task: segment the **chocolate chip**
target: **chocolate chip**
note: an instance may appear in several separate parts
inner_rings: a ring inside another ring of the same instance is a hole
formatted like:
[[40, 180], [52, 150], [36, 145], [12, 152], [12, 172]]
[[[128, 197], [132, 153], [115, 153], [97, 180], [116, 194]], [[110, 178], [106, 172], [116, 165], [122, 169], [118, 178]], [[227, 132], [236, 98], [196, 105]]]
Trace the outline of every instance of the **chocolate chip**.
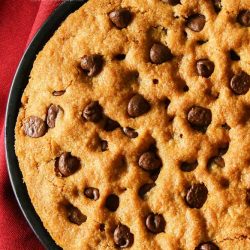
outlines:
[[85, 222], [86, 222], [87, 218], [85, 215], [83, 215], [79, 209], [71, 205], [71, 206], [68, 207], [68, 218], [70, 222], [75, 224], [80, 225]]
[[59, 111], [59, 107], [57, 105], [51, 104], [47, 112], [47, 123], [48, 127], [53, 128], [55, 127], [55, 123], [57, 115]]
[[237, 21], [243, 26], [248, 27], [250, 27], [250, 10], [241, 10], [238, 15], [237, 17]]
[[201, 243], [197, 248], [196, 246], [195, 250], [219, 250], [219, 247], [214, 243], [210, 241], [211, 242], [207, 242]]
[[172, 6], [174, 6], [178, 4], [180, 4], [180, 0], [162, 0], [163, 2], [168, 4]]
[[195, 170], [198, 165], [198, 162], [197, 161], [193, 162], [189, 163], [191, 162], [182, 162], [180, 168], [182, 171], [186, 172], [190, 172], [194, 170]]
[[198, 40], [197, 43], [198, 45], [202, 45], [208, 42], [208, 40]]
[[240, 58], [237, 53], [233, 50], [232, 49], [229, 51], [230, 59], [233, 61], [239, 61], [240, 59]]
[[193, 184], [189, 189], [187, 193], [185, 198], [187, 205], [191, 208], [197, 208], [197, 209], [201, 208], [206, 201], [207, 199], [208, 191], [206, 187], [203, 183], [198, 183], [200, 184]]
[[221, 156], [225, 154], [227, 153], [225, 152], [227, 152], [229, 147], [229, 143], [226, 143], [226, 144], [219, 148], [218, 153], [219, 151], [218, 155], [219, 153], [219, 156]]
[[113, 131], [121, 126], [120, 125], [117, 121], [116, 121], [110, 118], [106, 117], [104, 123], [103, 127], [105, 131], [109, 132]]
[[158, 43], [154, 43], [150, 50], [150, 59], [152, 63], [157, 64], [161, 64], [172, 59], [173, 57], [173, 56], [169, 48], [166, 46], [162, 44]]
[[130, 138], [135, 138], [139, 135], [138, 134], [134, 129], [129, 127], [127, 127], [123, 128], [123, 130], [124, 134], [128, 136]]
[[103, 64], [103, 58], [102, 56], [97, 54], [92, 54], [94, 55], [84, 55], [81, 59], [81, 64], [80, 62], [81, 67], [86, 74], [91, 77], [96, 76], [102, 70]]
[[85, 118], [87, 120], [95, 123], [100, 121], [102, 118], [102, 114], [103, 110], [98, 101], [93, 101], [89, 103], [85, 108], [82, 115], [84, 119]]
[[121, 61], [125, 59], [126, 55], [124, 54], [117, 54], [112, 58], [115, 60]]
[[142, 154], [139, 159], [139, 166], [143, 169], [147, 171], [149, 171], [161, 168], [162, 164], [162, 163], [161, 159], [157, 156], [155, 152], [146, 152]]
[[211, 123], [212, 119], [212, 114], [210, 110], [206, 108], [199, 106], [193, 106], [189, 111], [187, 117], [187, 118], [189, 122], [193, 127], [197, 129], [201, 129], [208, 126]]
[[101, 140], [100, 143], [101, 147], [101, 151], [103, 152], [108, 150], [108, 142], [105, 140]]
[[231, 79], [230, 83], [230, 87], [235, 94], [238, 95], [243, 95], [247, 93], [250, 87], [250, 76], [246, 73], [242, 71], [238, 74], [234, 75]]
[[53, 91], [52, 95], [55, 96], [59, 96], [63, 95], [66, 91], [64, 90], [60, 90], [62, 91]]
[[115, 212], [119, 206], [119, 197], [116, 195], [114, 194], [112, 194], [108, 196], [105, 203], [105, 207], [112, 212]]
[[127, 111], [129, 116], [134, 118], [142, 115], [146, 113], [150, 110], [150, 105], [148, 101], [141, 95], [139, 94], [135, 94], [130, 100], [128, 104]]
[[210, 158], [208, 162], [208, 166], [209, 168], [214, 164], [215, 164], [220, 167], [222, 168], [225, 167], [225, 163], [224, 159], [220, 156], [218, 156]]
[[56, 160], [55, 169], [56, 173], [58, 176], [67, 177], [73, 174], [79, 169], [80, 163], [80, 162], [78, 158], [71, 155], [71, 153], [65, 152]]
[[223, 177], [220, 179], [220, 185], [224, 188], [228, 188], [230, 183], [229, 184], [229, 180]]
[[246, 192], [246, 201], [247, 205], [249, 205], [250, 207], [250, 189], [247, 189]]
[[223, 128], [227, 130], [230, 130], [231, 129], [229, 125], [226, 123], [221, 125], [222, 127]]
[[132, 16], [129, 10], [124, 8], [120, 8], [120, 9], [112, 11], [113, 12], [109, 13], [109, 17], [111, 21], [116, 27], [120, 29], [125, 28], [130, 24], [132, 17]]
[[200, 14], [196, 14], [189, 16], [187, 20], [186, 26], [190, 29], [195, 32], [199, 32], [200, 31], [204, 28], [206, 20], [204, 15]]
[[89, 187], [87, 188], [85, 188], [84, 193], [85, 196], [90, 199], [94, 200], [98, 200], [100, 195], [99, 194], [99, 190], [97, 188]]
[[154, 186], [155, 188], [155, 183], [147, 183], [143, 185], [139, 188], [138, 193], [138, 195], [143, 199], [146, 193], [150, 191]]
[[146, 221], [146, 226], [148, 230], [152, 233], [157, 234], [163, 232], [164, 232], [166, 223], [164, 218], [161, 214], [157, 214], [151, 213], [147, 216]]
[[210, 77], [214, 70], [214, 63], [211, 61], [207, 59], [201, 59], [196, 62], [196, 67], [198, 75], [206, 78]]
[[221, 0], [213, 0], [213, 2], [214, 8], [216, 13], [220, 12], [222, 8], [222, 5]]
[[101, 223], [99, 226], [100, 231], [103, 232], [105, 231], [105, 224]]
[[35, 138], [41, 137], [47, 132], [47, 128], [46, 123], [40, 118], [35, 116], [31, 116], [24, 120], [23, 129], [25, 134], [30, 137]]
[[133, 244], [134, 240], [134, 236], [130, 231], [130, 230], [126, 225], [120, 224], [116, 227], [116, 228], [114, 232], [113, 238], [114, 236], [114, 241], [116, 245], [117, 246], [121, 248], [125, 248], [129, 247]]

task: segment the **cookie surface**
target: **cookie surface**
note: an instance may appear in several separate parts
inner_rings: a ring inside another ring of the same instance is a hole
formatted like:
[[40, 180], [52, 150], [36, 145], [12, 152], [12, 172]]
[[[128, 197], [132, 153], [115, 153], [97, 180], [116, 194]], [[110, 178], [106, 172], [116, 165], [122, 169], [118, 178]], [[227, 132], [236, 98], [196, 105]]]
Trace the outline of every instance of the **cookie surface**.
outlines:
[[67, 18], [38, 55], [34, 63], [29, 82], [22, 96], [22, 103], [16, 125], [16, 140], [15, 145], [20, 167], [32, 202], [45, 227], [58, 245], [65, 249], [115, 249], [120, 248], [154, 250], [182, 250], [250, 249], [250, 159], [249, 155], [250, 143], [250, 46], [250, 4], [248, 0], [207, 1], [165, 0], [109, 0], [91, 0]]

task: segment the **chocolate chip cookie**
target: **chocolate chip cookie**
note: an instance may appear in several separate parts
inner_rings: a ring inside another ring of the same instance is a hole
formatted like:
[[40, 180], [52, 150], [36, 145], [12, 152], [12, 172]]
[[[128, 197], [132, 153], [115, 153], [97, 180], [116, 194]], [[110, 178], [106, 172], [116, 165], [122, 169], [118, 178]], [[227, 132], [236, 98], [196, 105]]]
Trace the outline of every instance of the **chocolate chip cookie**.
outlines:
[[123, 0], [90, 0], [66, 19], [38, 55], [34, 63], [28, 84], [24, 92], [16, 126], [16, 152], [30, 198], [45, 227], [58, 245], [65, 249], [90, 249], [183, 250], [225, 250], [229, 249], [250, 250], [250, 90], [250, 48], [250, 2], [246, 0], [209, 0], [205, 1], [191, 0]]

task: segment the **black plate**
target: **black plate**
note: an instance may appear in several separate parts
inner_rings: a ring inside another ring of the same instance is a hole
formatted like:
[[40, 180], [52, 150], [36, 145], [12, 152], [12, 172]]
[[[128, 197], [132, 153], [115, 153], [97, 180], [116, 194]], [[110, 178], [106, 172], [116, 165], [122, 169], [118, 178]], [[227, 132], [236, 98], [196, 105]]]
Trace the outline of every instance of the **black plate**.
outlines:
[[14, 193], [20, 207], [27, 221], [34, 232], [46, 249], [61, 249], [55, 243], [44, 227], [40, 219], [35, 211], [28, 195], [26, 187], [22, 179], [22, 175], [18, 165], [18, 163], [14, 148], [14, 130], [17, 117], [21, 102], [21, 96], [28, 82], [29, 75], [34, 61], [38, 53], [60, 25], [61, 23], [68, 15], [76, 10], [88, 0], [76, 0], [74, 1], [65, 1], [56, 9], [46, 21], [37, 33], [25, 52], [19, 64], [13, 80], [7, 104], [5, 126], [5, 143], [6, 157], [9, 176]]

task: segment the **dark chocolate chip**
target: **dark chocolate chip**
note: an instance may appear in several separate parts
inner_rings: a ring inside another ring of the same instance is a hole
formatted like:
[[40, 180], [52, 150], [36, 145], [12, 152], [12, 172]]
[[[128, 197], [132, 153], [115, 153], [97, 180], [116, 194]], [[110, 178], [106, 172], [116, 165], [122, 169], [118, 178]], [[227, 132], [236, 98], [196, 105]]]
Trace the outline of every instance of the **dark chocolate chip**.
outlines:
[[152, 233], [157, 234], [163, 232], [164, 232], [166, 223], [164, 218], [161, 214], [157, 214], [151, 213], [147, 216], [146, 221], [146, 226], [148, 230]]
[[196, 67], [198, 75], [206, 78], [210, 77], [214, 70], [214, 63], [211, 61], [207, 59], [201, 59], [196, 62]]
[[174, 6], [178, 4], [180, 4], [180, 0], [162, 0], [163, 2], [168, 4], [172, 6]]
[[97, 54], [92, 54], [94, 55], [84, 55], [81, 59], [81, 64], [80, 62], [81, 67], [86, 74], [91, 77], [96, 76], [102, 70], [103, 64], [103, 58], [102, 56]]
[[123, 128], [123, 130], [124, 134], [128, 136], [130, 138], [135, 138], [139, 135], [138, 134], [134, 129], [129, 127], [127, 127]]
[[222, 5], [221, 0], [213, 0], [213, 2], [214, 8], [216, 13], [219, 13], [221, 11], [222, 7]]
[[89, 187], [87, 188], [85, 188], [84, 193], [85, 196], [90, 199], [94, 200], [98, 200], [100, 195], [99, 194], [99, 190], [97, 188]]
[[114, 235], [113, 234], [115, 245], [121, 248], [125, 248], [129, 247], [133, 244], [134, 240], [134, 236], [130, 231], [130, 230], [126, 225], [120, 224], [115, 228]]
[[146, 152], [142, 154], [139, 159], [139, 166], [143, 169], [147, 171], [149, 171], [161, 168], [162, 164], [162, 162], [160, 158], [159, 158], [155, 152]]
[[238, 95], [243, 95], [247, 93], [250, 87], [250, 76], [246, 73], [242, 71], [238, 74], [235, 74], [231, 79], [230, 83], [230, 87], [235, 94]]
[[250, 10], [241, 10], [238, 15], [237, 17], [237, 21], [243, 26], [248, 27], [250, 27]]
[[225, 152], [227, 152], [229, 147], [229, 143], [226, 143], [226, 144], [219, 148], [218, 151], [219, 156], [221, 156], [225, 154], [227, 153]]
[[102, 222], [99, 226], [100, 231], [103, 232], [105, 231], [105, 224], [103, 223]]
[[138, 195], [141, 196], [139, 197], [143, 199], [146, 193], [150, 191], [154, 186], [155, 188], [155, 183], [147, 183], [143, 185], [139, 188], [138, 193]]
[[126, 55], [124, 54], [117, 54], [112, 58], [115, 60], [121, 61], [125, 59]]
[[197, 43], [198, 45], [202, 45], [208, 42], [208, 40], [198, 40]]
[[200, 244], [199, 246], [194, 249], [196, 250], [219, 250], [219, 247], [214, 243], [210, 241], [209, 242], [205, 242]]
[[84, 110], [82, 115], [84, 119], [95, 123], [100, 121], [102, 118], [103, 109], [102, 108], [98, 102], [99, 101], [93, 101], [87, 105]]
[[67, 177], [73, 174], [79, 169], [80, 165], [80, 160], [76, 157], [72, 156], [71, 153], [65, 152], [57, 159], [55, 165], [55, 169], [56, 173], [58, 176]]
[[31, 116], [24, 120], [23, 127], [24, 133], [28, 136], [34, 138], [42, 137], [47, 131], [47, 127], [45, 122], [40, 118], [35, 116]]
[[157, 64], [161, 64], [172, 59], [173, 57], [173, 56], [169, 48], [166, 46], [162, 44], [158, 43], [154, 43], [150, 50], [150, 59], [152, 63]]
[[190, 16], [189, 16], [187, 20], [186, 26], [190, 29], [195, 32], [199, 32], [204, 28], [206, 21], [205, 16], [201, 14], [195, 14]]
[[108, 150], [108, 142], [105, 140], [101, 140], [100, 143], [101, 147], [101, 151], [103, 152]]
[[114, 194], [112, 194], [108, 196], [105, 203], [105, 207], [112, 212], [115, 212], [119, 206], [119, 197], [116, 195]]
[[239, 55], [233, 50], [232, 49], [229, 51], [230, 59], [233, 61], [239, 61], [240, 59]]
[[155, 182], [157, 179], [160, 173], [160, 169], [156, 169], [154, 170], [149, 172], [150, 178]]
[[103, 127], [105, 131], [109, 132], [113, 131], [121, 126], [120, 125], [117, 121], [116, 121], [110, 118], [106, 117], [105, 118], [105, 119]]
[[206, 108], [199, 106], [193, 106], [189, 111], [187, 117], [187, 118], [189, 122], [193, 127], [198, 129], [206, 127], [211, 123], [212, 119], [212, 114], [210, 110]]
[[47, 112], [47, 123], [48, 127], [53, 128], [55, 127], [55, 123], [56, 119], [57, 116], [59, 111], [59, 107], [57, 105], [51, 104]]
[[230, 130], [231, 129], [229, 125], [226, 123], [221, 125], [222, 127], [223, 128], [227, 130]]
[[189, 188], [185, 198], [187, 205], [191, 208], [196, 208], [198, 209], [202, 207], [203, 206], [207, 199], [208, 191], [206, 187], [203, 183], [198, 183], [200, 184], [194, 184]]
[[153, 79], [153, 84], [158, 84], [159, 82], [159, 80], [157, 79]]
[[59, 96], [63, 95], [66, 91], [64, 90], [60, 90], [62, 91], [53, 91], [52, 95], [55, 96]]
[[86, 222], [87, 218], [85, 215], [83, 215], [79, 209], [71, 205], [68, 208], [68, 218], [70, 222], [75, 224], [80, 225], [85, 222]]
[[119, 8], [121, 9], [115, 10], [109, 13], [109, 17], [111, 21], [116, 27], [120, 29], [125, 28], [130, 24], [132, 17], [132, 16], [129, 10], [124, 8]]
[[249, 205], [250, 207], [250, 189], [247, 189], [246, 192], [246, 201], [247, 205]]
[[220, 185], [224, 188], [228, 188], [230, 184], [229, 180], [223, 177], [220, 179]]
[[190, 172], [194, 170], [195, 170], [198, 165], [198, 162], [197, 161], [193, 162], [189, 163], [191, 162], [182, 162], [180, 168], [182, 171], [186, 172]]
[[135, 94], [130, 100], [128, 104], [127, 111], [129, 116], [134, 118], [142, 115], [146, 113], [150, 110], [150, 105], [148, 101], [141, 95], [139, 94]]

